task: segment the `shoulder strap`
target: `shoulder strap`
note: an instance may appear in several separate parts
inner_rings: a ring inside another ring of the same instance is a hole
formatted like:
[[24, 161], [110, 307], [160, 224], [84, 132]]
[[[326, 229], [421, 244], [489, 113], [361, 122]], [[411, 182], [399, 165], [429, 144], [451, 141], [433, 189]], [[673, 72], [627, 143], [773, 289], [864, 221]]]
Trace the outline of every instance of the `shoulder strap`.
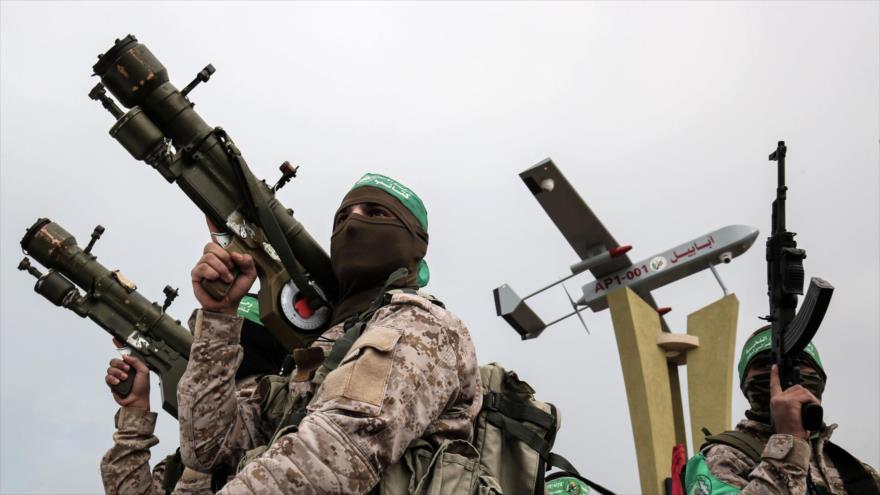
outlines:
[[[610, 490], [580, 475], [577, 469], [564, 457], [550, 451], [555, 440], [556, 426], [558, 419], [555, 408], [551, 403], [551, 414], [536, 407], [510, 400], [500, 393], [494, 392], [486, 392], [483, 397], [483, 406], [487, 411], [485, 420], [527, 445], [538, 453], [542, 459], [544, 464], [538, 477], [539, 481], [547, 481], [563, 476], [569, 476], [577, 478], [585, 483], [599, 493], [613, 495]], [[522, 421], [530, 422], [546, 430], [550, 436], [546, 439], [534, 431], [522, 425]], [[562, 470], [544, 480], [544, 472], [548, 466]], [[543, 483], [539, 483], [536, 487], [537, 493], [543, 493]]]
[[880, 493], [873, 477], [859, 460], [837, 445], [828, 441], [825, 447], [825, 451], [831, 459], [838, 471], [846, 489], [847, 493], [871, 495]]
[[505, 416], [512, 419], [530, 422], [546, 430], [551, 430], [555, 431], [557, 420], [555, 416], [529, 404], [524, 402], [518, 402], [511, 400], [501, 393], [489, 391], [483, 395], [483, 404], [486, 409], [490, 411], [498, 411]]
[[[388, 287], [408, 274], [408, 268], [399, 268], [393, 272], [386, 281], [383, 289], [367, 310], [356, 314], [347, 320], [344, 324], [345, 333], [334, 342], [327, 357], [316, 372], [312, 380], [316, 388], [320, 386], [326, 376], [337, 368], [354, 343], [362, 334], [367, 322], [371, 319], [375, 312], [390, 302], [392, 296], [388, 292]], [[276, 427], [275, 432], [272, 437], [273, 442], [280, 431], [292, 427], [297, 427], [307, 413], [307, 407], [313, 397], [308, 397], [305, 401], [298, 403], [292, 403], [290, 408]]]
[[211, 493], [215, 493], [221, 490], [226, 484], [229, 478], [233, 473], [233, 470], [227, 465], [221, 464], [212, 471], [211, 476]]
[[181, 456], [179, 447], [174, 453], [165, 458], [165, 471], [162, 483], [162, 487], [166, 495], [170, 495], [173, 491], [183, 473], [184, 467]]
[[705, 443], [699, 448], [702, 450], [706, 447], [713, 444], [723, 444], [735, 448], [750, 458], [756, 463], [760, 463], [765, 445], [761, 440], [747, 433], [739, 431], [732, 430], [726, 431], [716, 435], [707, 436]]
[[524, 426], [520, 421], [527, 421], [536, 425], [547, 431], [555, 431], [556, 425], [556, 417], [528, 404], [514, 402], [507, 399], [500, 393], [490, 391], [483, 395], [483, 407], [486, 411], [486, 421], [497, 427], [504, 433], [512, 436], [540, 454], [543, 459], [549, 454], [553, 444], [552, 439], [545, 439], [544, 436]]
[[400, 288], [386, 291], [387, 294], [395, 294], [400, 293], [414, 295], [421, 297], [428, 300], [433, 304], [440, 307], [445, 309], [445, 304], [434, 296], [428, 293], [421, 290], [417, 290], [410, 288]]

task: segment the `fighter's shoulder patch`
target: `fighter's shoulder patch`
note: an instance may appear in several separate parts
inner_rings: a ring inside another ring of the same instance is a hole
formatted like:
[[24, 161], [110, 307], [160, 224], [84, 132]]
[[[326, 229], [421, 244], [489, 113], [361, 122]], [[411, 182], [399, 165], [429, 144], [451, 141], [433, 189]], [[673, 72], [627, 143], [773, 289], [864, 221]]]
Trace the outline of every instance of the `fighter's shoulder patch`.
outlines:
[[338, 368], [327, 376], [322, 386], [323, 390], [321, 395], [327, 400], [340, 397], [381, 407], [385, 394], [386, 384], [392, 368], [394, 348], [403, 334], [398, 330], [377, 325], [370, 325], [365, 333], [356, 340]]

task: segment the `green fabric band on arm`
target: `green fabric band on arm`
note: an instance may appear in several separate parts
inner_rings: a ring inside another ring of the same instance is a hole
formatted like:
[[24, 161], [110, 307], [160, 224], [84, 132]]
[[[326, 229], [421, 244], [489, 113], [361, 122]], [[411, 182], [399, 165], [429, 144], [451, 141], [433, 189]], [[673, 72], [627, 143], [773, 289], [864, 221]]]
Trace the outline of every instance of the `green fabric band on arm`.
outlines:
[[704, 455], [700, 453], [691, 458], [686, 465], [685, 477], [684, 481], [685, 491], [686, 495], [723, 495], [740, 493], [740, 489], [717, 479], [712, 473], [707, 464]]
[[590, 487], [582, 481], [573, 477], [560, 477], [546, 482], [545, 487], [545, 493], [548, 495], [588, 495], [592, 493]]
[[259, 303], [257, 298], [251, 295], [245, 295], [240, 302], [237, 311], [238, 316], [249, 320], [260, 325], [262, 325], [259, 315]]

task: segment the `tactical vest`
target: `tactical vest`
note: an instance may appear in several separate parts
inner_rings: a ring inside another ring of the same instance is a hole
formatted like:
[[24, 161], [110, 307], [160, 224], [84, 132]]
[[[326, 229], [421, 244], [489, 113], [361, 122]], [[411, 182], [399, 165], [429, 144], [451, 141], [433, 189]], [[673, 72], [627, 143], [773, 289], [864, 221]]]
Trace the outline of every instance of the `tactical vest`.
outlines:
[[[852, 494], [878, 495], [880, 492], [873, 477], [860, 461], [840, 447], [828, 441], [825, 445], [824, 450], [838, 471], [847, 493]], [[720, 444], [735, 448], [747, 456], [756, 464], [760, 463], [762, 459], [762, 454], [767, 442], [745, 432], [732, 430], [715, 435], [707, 435], [705, 443], [700, 447], [700, 452], [711, 445]], [[826, 495], [831, 493], [827, 487], [814, 484], [808, 479], [808, 493], [819, 495]]]
[[[452, 494], [545, 494], [545, 472], [552, 467], [562, 469], [546, 480], [558, 480], [562, 477], [587, 486], [601, 494], [612, 494], [609, 490], [582, 477], [568, 461], [551, 451], [560, 423], [558, 411], [553, 405], [534, 399], [534, 390], [514, 373], [494, 363], [480, 367], [483, 390], [482, 407], [475, 421], [473, 441], [452, 440], [436, 448], [421, 439], [414, 440], [399, 461], [387, 468], [373, 493], [384, 495], [423, 494], [439, 495]], [[307, 413], [306, 408], [313, 397], [290, 397], [288, 386], [289, 377], [285, 375], [264, 376], [257, 393], [261, 398], [261, 428], [271, 435], [269, 444], [248, 451], [238, 465], [238, 471], [264, 452], [281, 436], [294, 432]], [[336, 368], [362, 333], [376, 311], [388, 304], [395, 293], [409, 293], [418, 295], [443, 308], [442, 302], [426, 294], [408, 289], [386, 291], [365, 311], [344, 323], [344, 335], [336, 341], [312, 379], [316, 391], [327, 375]]]

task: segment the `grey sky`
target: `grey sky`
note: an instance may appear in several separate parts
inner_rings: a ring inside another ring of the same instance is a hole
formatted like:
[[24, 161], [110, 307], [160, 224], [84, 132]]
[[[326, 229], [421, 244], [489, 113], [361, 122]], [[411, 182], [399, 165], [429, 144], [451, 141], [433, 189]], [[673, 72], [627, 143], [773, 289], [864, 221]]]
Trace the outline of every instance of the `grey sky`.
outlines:
[[[752, 249], [719, 272], [741, 300], [739, 346], [767, 311], [763, 243], [769, 228], [776, 168], [765, 158], [780, 138], [788, 142], [789, 226], [808, 253], [807, 276], [823, 276], [836, 286], [835, 298], [816, 342], [829, 373], [825, 416], [841, 425], [834, 440], [876, 468], [880, 460], [878, 336], [878, 162], [880, 158], [880, 35], [878, 2], [566, 3], [93, 3], [0, 3], [0, 234], [0, 310], [2, 344], [0, 493], [100, 493], [98, 462], [111, 443], [115, 406], [102, 380], [108, 361], [115, 353], [107, 335], [96, 326], [32, 293], [33, 279], [17, 270], [21, 234], [40, 216], [58, 221], [84, 244], [96, 223], [108, 228], [94, 252], [105, 266], [121, 269], [147, 297], [158, 300], [166, 283], [182, 290], [169, 312], [184, 320], [195, 305], [187, 277], [206, 240], [203, 218], [184, 195], [147, 166], [134, 160], [106, 134], [113, 119], [86, 95], [97, 80], [89, 77], [95, 58], [117, 38], [132, 32], [161, 59], [180, 88], [210, 61], [218, 72], [190, 95], [207, 122], [228, 129], [257, 175], [274, 181], [282, 160], [301, 165], [299, 176], [279, 196], [326, 249], [333, 210], [349, 186], [366, 170], [395, 176], [422, 196], [430, 215], [432, 291], [470, 326], [481, 362], [497, 361], [517, 371], [564, 414], [557, 448], [588, 476], [624, 494], [638, 491], [634, 449], [618, 356], [608, 313], [585, 313], [591, 337], [572, 319], [549, 329], [539, 340], [523, 342], [495, 314], [490, 290], [506, 281], [523, 294], [563, 275], [576, 256], [516, 175], [549, 155], [618, 240], [635, 245], [630, 257], [640, 259], [728, 224], [756, 225], [762, 232]], [[659, 304], [674, 307], [667, 319], [674, 331], [685, 331], [686, 315], [722, 296], [710, 273], [705, 272], [653, 293]], [[177, 424], [162, 412], [154, 460], [177, 446]], [[535, 303], [546, 320], [568, 309], [560, 288]], [[735, 389], [734, 419], [747, 407]], [[586, 274], [568, 285], [571, 290], [590, 279]]]

